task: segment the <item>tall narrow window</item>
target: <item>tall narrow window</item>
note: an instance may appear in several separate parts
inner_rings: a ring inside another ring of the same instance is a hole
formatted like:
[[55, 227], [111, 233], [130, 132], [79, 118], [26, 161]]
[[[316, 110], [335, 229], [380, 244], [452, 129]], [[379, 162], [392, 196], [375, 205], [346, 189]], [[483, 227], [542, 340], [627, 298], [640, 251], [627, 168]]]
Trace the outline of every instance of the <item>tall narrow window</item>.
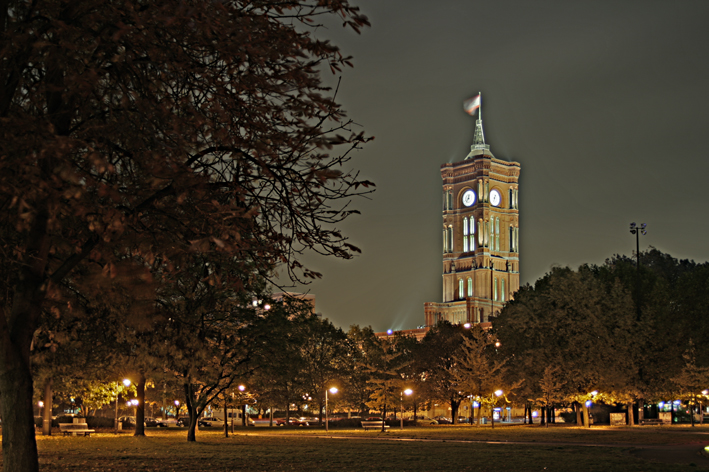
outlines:
[[459, 299], [463, 299], [465, 296], [464, 287], [464, 283], [463, 279], [459, 279]]
[[498, 280], [495, 276], [494, 280], [493, 291], [493, 297], [496, 302], [498, 299]]
[[463, 251], [468, 253], [469, 247], [468, 233], [469, 234], [468, 220], [467, 218], [463, 218]]
[[499, 237], [499, 226], [500, 220], [498, 216], [495, 220], [495, 250], [499, 251], [500, 250]]
[[443, 230], [443, 253], [447, 253], [448, 252], [447, 243], [447, 236], [445, 228]]
[[503, 301], [504, 302], [506, 297], [505, 294], [505, 280], [503, 279], [501, 279], [501, 301]]
[[489, 225], [489, 229], [488, 234], [489, 232], [489, 238], [487, 246], [491, 249], [489, 250], [494, 250], [494, 218], [491, 218], [488, 224]]
[[468, 287], [467, 291], [467, 295], [468, 297], [472, 297], [473, 295], [473, 283], [472, 278], [468, 278], [467, 281]]
[[448, 253], [453, 252], [453, 234], [452, 227], [448, 225], [447, 232], [447, 237]]
[[470, 230], [469, 241], [470, 251], [475, 251], [475, 224], [474, 217], [470, 215], [470, 222], [469, 226]]
[[509, 251], [511, 252], [515, 252], [514, 243], [514, 229], [511, 225], [509, 228]]

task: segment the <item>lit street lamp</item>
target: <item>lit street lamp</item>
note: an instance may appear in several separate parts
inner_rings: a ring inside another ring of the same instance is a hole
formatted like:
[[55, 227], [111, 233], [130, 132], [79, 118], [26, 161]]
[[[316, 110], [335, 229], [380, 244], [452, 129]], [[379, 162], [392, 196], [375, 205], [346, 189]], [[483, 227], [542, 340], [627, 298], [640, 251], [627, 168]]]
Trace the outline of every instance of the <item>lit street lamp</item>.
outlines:
[[328, 391], [333, 394], [334, 394], [338, 393], [338, 389], [335, 387], [333, 387], [326, 391], [325, 414], [326, 418], [325, 427], [326, 431], [329, 431], [328, 418]]
[[404, 423], [403, 414], [403, 410], [404, 412], [403, 405], [403, 398], [404, 394], [408, 396], [409, 396], [413, 393], [413, 389], [405, 389], [405, 390], [401, 392], [401, 398], [400, 419], [400, 429], [403, 430], [403, 421]]
[[494, 429], [494, 407], [496, 403], [496, 398], [498, 398], [503, 395], [503, 391], [499, 389], [494, 392], [492, 397], [491, 414], [491, 419], [492, 429]]
[[[118, 433], [118, 399], [120, 391], [118, 389], [121, 387], [117, 385], [117, 388], [115, 404], [115, 432]], [[131, 381], [127, 378], [122, 381], [123, 385], [127, 388], [131, 385]]]

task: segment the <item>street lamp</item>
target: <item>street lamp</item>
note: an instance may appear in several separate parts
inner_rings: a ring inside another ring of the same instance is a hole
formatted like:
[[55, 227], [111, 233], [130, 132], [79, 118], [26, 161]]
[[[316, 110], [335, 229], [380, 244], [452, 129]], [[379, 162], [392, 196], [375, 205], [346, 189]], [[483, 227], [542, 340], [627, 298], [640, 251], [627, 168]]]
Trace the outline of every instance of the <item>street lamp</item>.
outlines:
[[496, 402], [496, 397], [498, 398], [503, 395], [503, 392], [500, 388], [493, 393], [491, 411], [491, 419], [492, 429], [494, 429], [494, 406]]
[[325, 427], [326, 431], [329, 431], [328, 418], [328, 392], [334, 394], [338, 393], [338, 389], [336, 387], [332, 387], [332, 388], [326, 390], [325, 414], [326, 418]]
[[403, 396], [405, 395], [409, 396], [413, 393], [413, 389], [408, 388], [401, 392], [401, 398], [400, 419], [400, 429], [403, 430], [403, 421], [404, 423], [403, 414]]
[[640, 261], [639, 242], [639, 238], [640, 234], [645, 235], [647, 234], [646, 228], [647, 224], [641, 223], [639, 227], [634, 222], [630, 224], [630, 233], [636, 235], [636, 259], [637, 257], [636, 268], [637, 273], [636, 280], [637, 289], [636, 297], [636, 301], [637, 317], [639, 321], [641, 313], [640, 311], [641, 309], [640, 296], [640, 291], [641, 287], [640, 282]]

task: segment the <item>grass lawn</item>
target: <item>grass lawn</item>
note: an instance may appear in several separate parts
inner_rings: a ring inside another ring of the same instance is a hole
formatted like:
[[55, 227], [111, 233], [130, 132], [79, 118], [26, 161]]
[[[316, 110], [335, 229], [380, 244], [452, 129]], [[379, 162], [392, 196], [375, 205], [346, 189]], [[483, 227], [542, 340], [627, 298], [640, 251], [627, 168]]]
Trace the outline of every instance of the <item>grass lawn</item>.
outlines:
[[[647, 427], [630, 429], [555, 427], [550, 428], [528, 427], [459, 427], [436, 426], [406, 429], [402, 432], [393, 428], [387, 433], [334, 429], [327, 434], [321, 429], [245, 428], [226, 438], [218, 431], [199, 431], [197, 443], [187, 443], [185, 429], [147, 430], [147, 437], [136, 438], [127, 433], [116, 436], [110, 433], [99, 433], [89, 437], [37, 436], [41, 471], [103, 471], [108, 472], [147, 471], [333, 471], [429, 471], [436, 470], [459, 471], [668, 471], [701, 470], [708, 466], [709, 460], [694, 454], [709, 442], [709, 427]], [[687, 446], [686, 461], [674, 464], [650, 461], [637, 457], [634, 452], [648, 446], [655, 450], [666, 445], [676, 448]], [[482, 441], [498, 441], [504, 444], [487, 444]]]

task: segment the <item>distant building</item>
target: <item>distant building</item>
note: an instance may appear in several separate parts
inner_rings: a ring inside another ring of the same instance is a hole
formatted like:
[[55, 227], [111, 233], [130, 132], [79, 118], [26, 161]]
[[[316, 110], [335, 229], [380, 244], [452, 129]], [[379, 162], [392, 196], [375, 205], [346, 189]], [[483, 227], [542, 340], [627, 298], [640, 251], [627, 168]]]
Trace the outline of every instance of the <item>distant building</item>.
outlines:
[[518, 181], [520, 173], [520, 163], [502, 160], [494, 156], [484, 138], [482, 119], [477, 119], [472, 149], [463, 161], [441, 165], [441, 175], [443, 182], [443, 284], [442, 303], [428, 302], [424, 304], [425, 326], [431, 327], [444, 320], [454, 323], [486, 323], [519, 288], [519, 216]]
[[377, 338], [388, 338], [392, 337], [396, 334], [407, 336], [411, 336], [416, 337], [417, 341], [421, 341], [429, 330], [429, 328], [415, 328], [417, 329], [401, 330], [389, 330], [385, 332], [380, 332], [374, 333]]

